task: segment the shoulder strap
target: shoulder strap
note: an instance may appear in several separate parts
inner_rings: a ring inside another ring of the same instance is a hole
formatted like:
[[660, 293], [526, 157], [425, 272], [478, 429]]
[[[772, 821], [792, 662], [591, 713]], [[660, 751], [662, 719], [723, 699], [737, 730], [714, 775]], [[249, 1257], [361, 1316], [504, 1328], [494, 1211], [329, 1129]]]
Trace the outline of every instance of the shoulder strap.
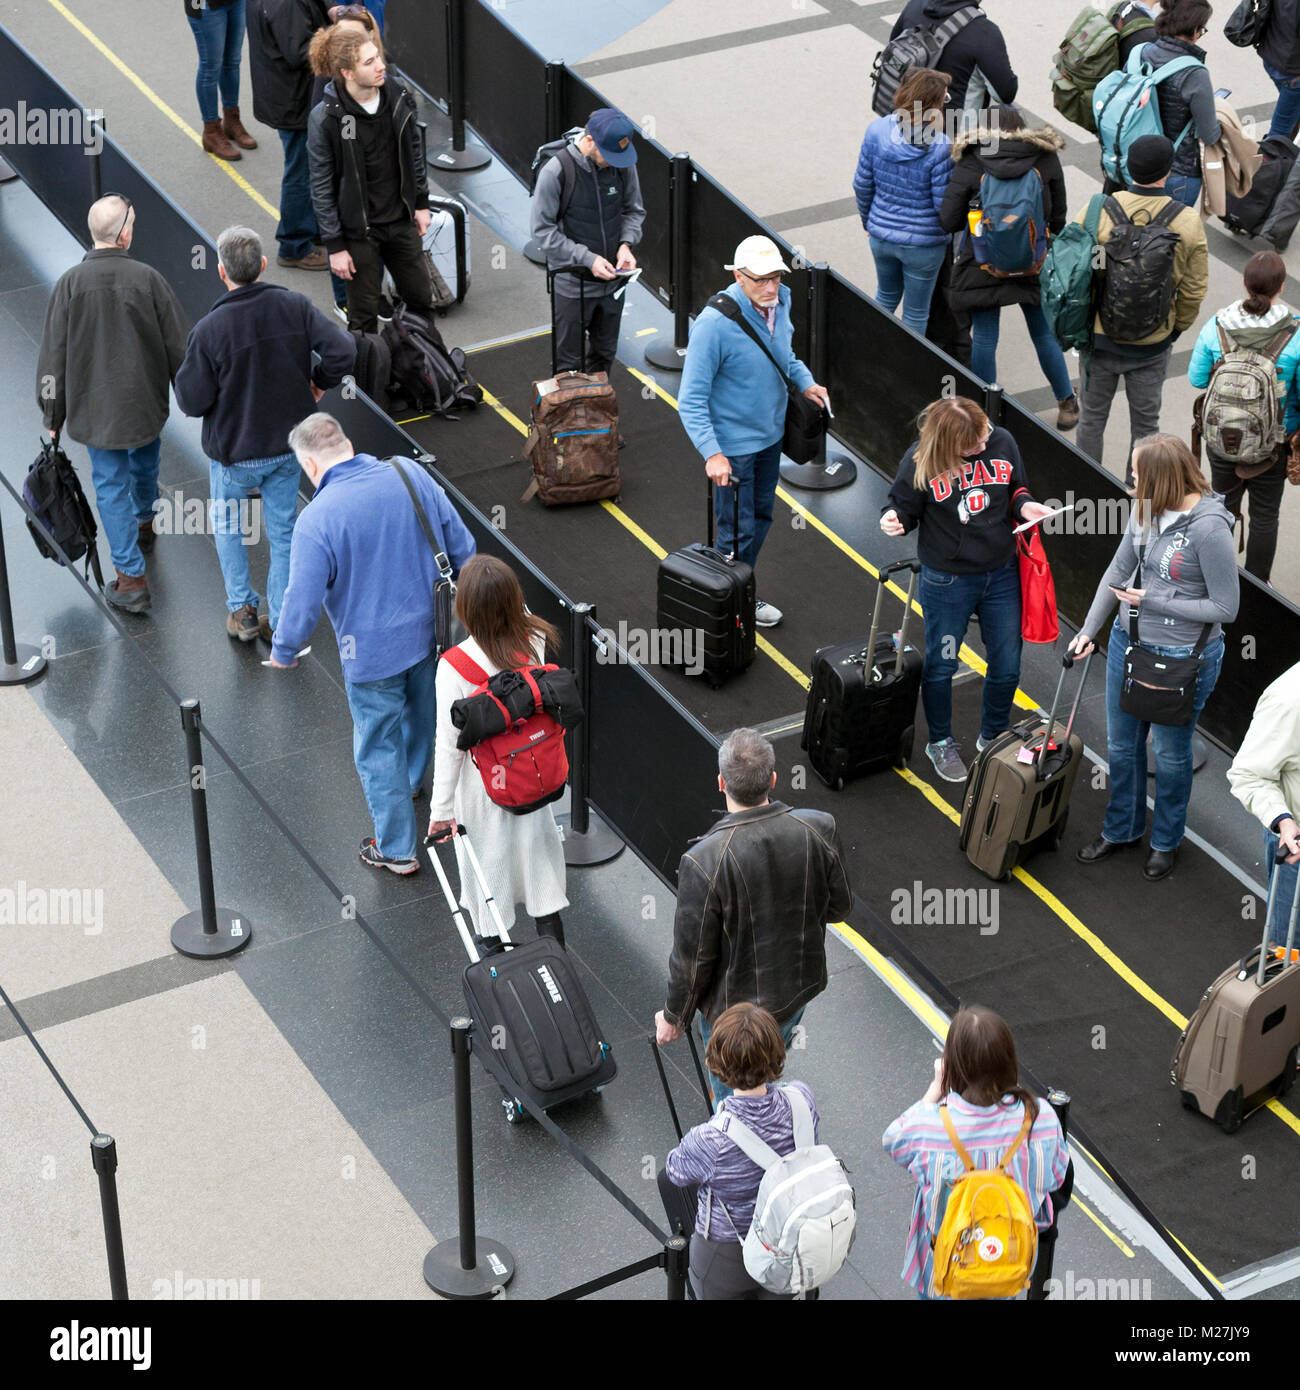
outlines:
[[719, 1112], [708, 1122], [739, 1147], [754, 1163], [765, 1171], [781, 1161], [780, 1156], [751, 1129], [731, 1113]]
[[1021, 1127], [1015, 1140], [1003, 1156], [998, 1166], [998, 1171], [1006, 1174], [1011, 1160], [1028, 1138], [1034, 1121], [1026, 1107]]
[[1184, 204], [1170, 198], [1151, 221], [1151, 225], [1157, 225], [1171, 227], [1173, 222], [1185, 208]]
[[743, 310], [732, 297], [720, 291], [708, 300], [706, 307], [712, 307], [737, 325], [762, 349], [779, 373], [789, 392], [794, 392], [793, 383], [780, 366], [770, 348], [743, 316]]
[[945, 45], [972, 21], [982, 13], [978, 5], [969, 5], [952, 13], [940, 24], [934, 27], [933, 34]]
[[1239, 345], [1224, 328], [1216, 316], [1215, 324], [1221, 352], [1225, 357]]
[[975, 1166], [959, 1137], [949, 1113], [946, 1099], [939, 1102], [940, 1117], [950, 1140], [967, 1173], [975, 1171]]
[[1101, 194], [1095, 194], [1090, 198], [1087, 211], [1085, 215], [1084, 226], [1094, 244], [1097, 243], [1101, 210], [1106, 198]]
[[1275, 365], [1288, 344], [1300, 328], [1293, 317], [1289, 323], [1282, 327], [1268, 346], [1258, 349], [1271, 359]]
[[469, 658], [461, 646], [457, 645], [442, 654], [442, 658], [461, 676], [477, 685], [487, 685], [490, 679], [485, 671]]
[[435, 561], [441, 577], [446, 578], [450, 577], [450, 567], [441, 538], [436, 535], [425, 508], [421, 502], [411, 480], [404, 469], [395, 457], [390, 457], [385, 460], [396, 471], [408, 493], [421, 528], [435, 557]]
[[1131, 219], [1123, 207], [1114, 196], [1110, 195], [1105, 197], [1104, 207], [1113, 224], [1131, 223]]
[[815, 1131], [811, 1109], [802, 1093], [791, 1085], [783, 1083], [777, 1086], [789, 1103], [792, 1111], [794, 1141], [796, 1149], [807, 1149], [813, 1147], [816, 1142]]
[[[1143, 529], [1135, 572], [1129, 587], [1142, 588], [1142, 569], [1149, 537], [1149, 530]], [[1135, 604], [1130, 606], [1128, 625], [1130, 639], [1134, 645], [1139, 645], [1138, 624], [1138, 616]]]
[[557, 222], [563, 219], [572, 201], [576, 189], [577, 173], [577, 166], [570, 151], [570, 147], [567, 143], [556, 155], [561, 167], [561, 188], [556, 217]]

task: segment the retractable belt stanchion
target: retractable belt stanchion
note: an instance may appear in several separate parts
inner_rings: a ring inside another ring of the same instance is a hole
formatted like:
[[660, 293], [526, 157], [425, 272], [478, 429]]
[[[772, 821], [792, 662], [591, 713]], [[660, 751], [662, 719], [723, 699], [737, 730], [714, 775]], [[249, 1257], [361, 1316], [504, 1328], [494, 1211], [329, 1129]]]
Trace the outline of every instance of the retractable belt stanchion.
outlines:
[[[1070, 1201], [1073, 1185], [1073, 1167], [1072, 1162], [1062, 1187], [1052, 1194], [1053, 1206], [1053, 1219], [1051, 1225], [1039, 1234], [1038, 1254], [1027, 1297], [1032, 1302], [1046, 1299], [1046, 1286], [1052, 1277], [1055, 1245], [1057, 1240], [1060, 1215]], [[1056, 1113], [1064, 1136], [1067, 1140], [1071, 1096], [1053, 1087], [1046, 1098]]]
[[579, 602], [570, 610], [570, 649], [584, 712], [583, 722], [569, 733], [570, 763], [570, 812], [557, 817], [563, 839], [566, 866], [591, 866], [613, 860], [624, 848], [624, 841], [598, 816], [591, 813], [587, 803], [589, 781], [590, 715], [592, 704], [591, 652], [594, 639], [587, 630], [587, 618], [596, 619], [596, 606]]
[[685, 1301], [687, 1276], [689, 1267], [689, 1242], [684, 1236], [675, 1236], [665, 1243], [662, 1259], [667, 1279], [666, 1301]]
[[216, 905], [206, 802], [206, 772], [203, 759], [200, 729], [201, 711], [198, 699], [188, 699], [181, 703], [182, 724], [186, 737], [188, 770], [195, 835], [201, 908], [178, 919], [171, 929], [171, 944], [184, 955], [199, 958], [213, 958], [232, 954], [247, 945], [252, 936], [252, 924], [243, 913]]
[[442, 141], [427, 156], [427, 162], [434, 167], [452, 172], [466, 172], [482, 168], [491, 162], [491, 155], [480, 143], [467, 139], [465, 128], [464, 59], [464, 0], [446, 0], [446, 22], [445, 31], [448, 74], [448, 113], [451, 123], [451, 136]]
[[644, 360], [649, 366], [665, 371], [680, 372], [683, 366], [689, 332], [690, 316], [690, 186], [693, 170], [689, 153], [676, 153], [671, 158], [669, 224], [671, 301], [674, 317], [672, 342], [667, 344], [659, 338], [652, 339], [644, 354]]
[[435, 1245], [424, 1259], [423, 1272], [426, 1283], [436, 1292], [449, 1299], [490, 1300], [512, 1280], [516, 1265], [512, 1254], [499, 1242], [476, 1234], [475, 1219], [471, 1098], [469, 1062], [473, 1024], [468, 1017], [458, 1016], [449, 1020], [453, 1060], [458, 1202], [458, 1236]]
[[47, 662], [41, 650], [28, 644], [20, 644], [15, 641], [2, 523], [0, 526], [0, 686], [26, 683], [39, 677], [46, 670]]
[[[788, 485], [808, 490], [830, 490], [850, 485], [857, 478], [857, 464], [846, 453], [833, 448], [829, 433], [825, 436], [816, 458], [803, 465], [784, 459], [780, 465], [781, 480]], [[808, 308], [810, 328], [810, 346], [808, 367], [816, 382], [824, 384], [828, 373], [827, 289], [829, 277], [829, 265], [823, 262], [811, 265]]]
[[98, 1179], [110, 1279], [111, 1299], [124, 1301], [129, 1298], [115, 1176], [117, 1161], [115, 1142], [112, 1137], [104, 1134], [96, 1134], [91, 1142], [92, 1163]]

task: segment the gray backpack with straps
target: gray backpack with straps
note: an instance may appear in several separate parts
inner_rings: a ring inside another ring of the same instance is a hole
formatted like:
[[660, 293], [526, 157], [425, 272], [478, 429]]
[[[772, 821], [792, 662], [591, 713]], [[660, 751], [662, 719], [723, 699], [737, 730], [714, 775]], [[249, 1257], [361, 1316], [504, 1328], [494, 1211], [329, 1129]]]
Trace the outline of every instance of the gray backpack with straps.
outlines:
[[[852, 1247], [856, 1222], [854, 1193], [843, 1164], [826, 1145], [817, 1143], [811, 1109], [803, 1095], [790, 1086], [778, 1086], [792, 1108], [795, 1149], [789, 1156], [779, 1155], [731, 1112], [719, 1112], [709, 1121], [765, 1172], [757, 1192], [752, 1226], [742, 1240], [744, 1264], [751, 1277], [771, 1292], [801, 1295], [824, 1284], [842, 1267]], [[711, 1188], [706, 1195], [705, 1230], [709, 1229], [713, 1198]], [[741, 1236], [724, 1204], [719, 1203], [734, 1233]]]
[[1202, 435], [1209, 453], [1235, 465], [1268, 464], [1285, 436], [1283, 413], [1284, 389], [1277, 380], [1276, 367], [1280, 355], [1300, 326], [1292, 319], [1268, 342], [1256, 348], [1240, 346], [1228, 331], [1215, 321], [1222, 355], [1220, 361], [1214, 366], [1202, 407]]
[[970, 23], [983, 14], [976, 2], [955, 11], [937, 25], [923, 25], [905, 29], [887, 42], [875, 59], [873, 65], [874, 90], [872, 108], [877, 115], [886, 116], [892, 112], [894, 99], [902, 79], [911, 67], [937, 69], [943, 53], [950, 41]]

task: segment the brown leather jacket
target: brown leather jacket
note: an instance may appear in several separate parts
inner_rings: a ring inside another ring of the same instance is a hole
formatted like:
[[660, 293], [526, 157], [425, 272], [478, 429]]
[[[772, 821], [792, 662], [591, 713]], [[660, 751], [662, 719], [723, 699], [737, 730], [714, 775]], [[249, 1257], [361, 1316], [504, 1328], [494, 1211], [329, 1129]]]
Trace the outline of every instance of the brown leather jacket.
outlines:
[[665, 1020], [676, 1026], [686, 1026], [698, 1009], [711, 1024], [729, 1006], [741, 1002], [759, 1003], [783, 1024], [826, 987], [825, 925], [850, 911], [851, 893], [834, 819], [824, 811], [800, 810], [775, 802], [725, 816], [681, 861]]

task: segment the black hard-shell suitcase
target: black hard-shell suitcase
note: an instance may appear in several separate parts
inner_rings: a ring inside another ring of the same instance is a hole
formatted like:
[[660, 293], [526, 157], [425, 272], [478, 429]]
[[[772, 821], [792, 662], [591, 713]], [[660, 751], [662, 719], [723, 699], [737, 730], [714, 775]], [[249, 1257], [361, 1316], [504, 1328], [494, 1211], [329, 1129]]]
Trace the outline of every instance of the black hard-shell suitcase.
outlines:
[[1250, 189], [1243, 198], [1226, 197], [1226, 209], [1222, 220], [1231, 231], [1248, 235], [1258, 235], [1274, 211], [1278, 198], [1297, 160], [1297, 147], [1292, 141], [1281, 136], [1269, 136], [1258, 145], [1262, 161], [1252, 180]]
[[[915, 560], [902, 560], [881, 570], [868, 639], [823, 647], [814, 655], [801, 744], [819, 778], [839, 790], [846, 781], [867, 771], [906, 764], [912, 752], [915, 713], [923, 663], [922, 654], [905, 641], [920, 564]], [[905, 568], [910, 574], [902, 624], [896, 644], [893, 633], [879, 633], [882, 602], [888, 576]]]
[[[681, 633], [681, 657], [684, 665], [700, 664], [703, 677], [715, 689], [729, 676], [750, 666], [756, 654], [755, 585], [752, 568], [714, 548], [713, 484], [709, 482], [708, 544], [696, 543], [672, 553], [659, 563], [657, 586], [657, 623], [662, 632]], [[738, 533], [738, 496], [733, 483], [733, 532]]]
[[549, 936], [520, 946], [511, 942], [472, 845], [462, 827], [463, 845], [505, 950], [481, 958], [433, 844], [427, 849], [470, 960], [462, 975], [466, 1003], [481, 1038], [496, 1051], [512, 1077], [514, 1088], [503, 1100], [507, 1121], [517, 1122], [526, 1116], [519, 1097], [546, 1111], [578, 1096], [600, 1090], [617, 1076], [617, 1067], [569, 955]]
[[[658, 1188], [672, 1234], [689, 1236], [694, 1232], [698, 1208], [698, 1184], [679, 1187], [671, 1182], [664, 1167], [660, 1167], [656, 1176]], [[656, 1039], [651, 1034], [649, 1042], [679, 1143], [683, 1137], [683, 1131]], [[693, 1028], [687, 1027], [686, 1036], [704, 1096], [705, 1120], [711, 1118], [713, 1112], [708, 1093], [708, 1088], [695, 1040]]]

